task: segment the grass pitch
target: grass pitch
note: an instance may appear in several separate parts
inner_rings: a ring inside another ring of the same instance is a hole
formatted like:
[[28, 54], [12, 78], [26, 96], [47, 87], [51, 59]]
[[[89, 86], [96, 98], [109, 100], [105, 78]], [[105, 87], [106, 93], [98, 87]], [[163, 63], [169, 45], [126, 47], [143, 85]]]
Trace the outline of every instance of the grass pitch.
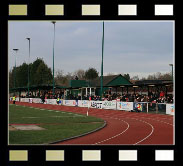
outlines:
[[[9, 143], [10, 145], [17, 144], [47, 144], [76, 136], [95, 130], [98, 128], [102, 127], [104, 125], [104, 121], [101, 119], [94, 117], [87, 116], [82, 114], [77, 114], [68, 112], [52, 110], [34, 108], [32, 107], [28, 107], [17, 105], [11, 105], [10, 103], [9, 108], [9, 126], [15, 130], [9, 130]], [[19, 125], [25, 126], [25, 127], [29, 125], [35, 125], [40, 127], [44, 129], [45, 130], [22, 130], [16, 129], [13, 127], [17, 126], [21, 126]]]

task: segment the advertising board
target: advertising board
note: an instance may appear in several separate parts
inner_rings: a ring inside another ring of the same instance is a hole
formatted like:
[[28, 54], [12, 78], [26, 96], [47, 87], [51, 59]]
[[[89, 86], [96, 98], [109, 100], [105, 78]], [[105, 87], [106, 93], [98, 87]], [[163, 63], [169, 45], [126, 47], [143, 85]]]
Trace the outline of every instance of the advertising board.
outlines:
[[133, 102], [117, 102], [117, 109], [120, 110], [130, 111], [133, 110]]
[[166, 114], [172, 115], [176, 115], [175, 114], [174, 104], [166, 104]]
[[116, 101], [103, 101], [102, 105], [102, 109], [116, 109]]

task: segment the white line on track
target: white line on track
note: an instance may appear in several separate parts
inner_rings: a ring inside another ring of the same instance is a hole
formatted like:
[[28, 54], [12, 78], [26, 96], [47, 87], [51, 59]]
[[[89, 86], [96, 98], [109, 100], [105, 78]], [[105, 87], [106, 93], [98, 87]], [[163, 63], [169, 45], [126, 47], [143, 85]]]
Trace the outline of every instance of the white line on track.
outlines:
[[[129, 118], [134, 118], [141, 119], [139, 118], [147, 119], [159, 122], [163, 123], [174, 126], [173, 124], [163, 121], [161, 120], [163, 119], [167, 119], [165, 118], [150, 118], [152, 117], [148, 118], [147, 116], [139, 116], [133, 115], [135, 116], [126, 116]], [[119, 115], [118, 118], [126, 118], [124, 115], [122, 116]], [[168, 118], [167, 120], [169, 120]]]
[[[143, 142], [145, 140], [150, 137], [154, 131], [154, 128], [153, 125], [147, 122], [140, 120], [137, 119], [136, 120], [143, 122], [143, 123], [145, 123], [151, 126], [152, 129], [150, 133], [151, 133], [146, 136], [145, 138], [143, 138], [143, 139], [135, 143], [134, 145], [140, 144], [139, 143]], [[134, 118], [135, 119], [135, 118]]]
[[124, 133], [128, 130], [130, 126], [129, 123], [126, 122], [126, 121], [119, 119], [115, 118], [111, 118], [114, 119], [119, 120], [125, 122], [127, 124], [127, 128], [120, 133], [109, 138], [99, 142], [98, 142], [94, 144], [99, 144], [112, 139], [117, 137]]
[[[136, 145], [140, 143], [141, 142], [142, 142], [150, 137], [154, 131], [154, 129], [153, 125], [145, 121], [130, 117], [125, 117], [128, 119], [132, 119], [148, 124], [151, 128], [152, 130], [151, 131], [148, 135], [139, 141], [132, 145]], [[128, 125], [127, 129], [124, 129], [126, 130], [114, 136], [99, 142], [98, 142], [94, 144], [98, 144], [109, 140], [115, 138], [119, 136], [125, 132], [126, 132], [126, 131], [129, 127]], [[113, 119], [117, 119], [117, 118], [114, 118], [110, 117]], [[122, 120], [118, 118], [118, 119], [119, 120], [123, 121], [124, 120]], [[108, 116], [104, 116], [107, 118], [107, 117], [110, 118]], [[125, 122], [127, 123], [128, 122], [124, 121]]]
[[[147, 119], [159, 122], [164, 123], [169, 125], [174, 126], [173, 124], [169, 123], [159, 120], [158, 121], [155, 117], [155, 119], [144, 117], [139, 117], [142, 118]], [[136, 118], [140, 118], [138, 117], [133, 117]]]

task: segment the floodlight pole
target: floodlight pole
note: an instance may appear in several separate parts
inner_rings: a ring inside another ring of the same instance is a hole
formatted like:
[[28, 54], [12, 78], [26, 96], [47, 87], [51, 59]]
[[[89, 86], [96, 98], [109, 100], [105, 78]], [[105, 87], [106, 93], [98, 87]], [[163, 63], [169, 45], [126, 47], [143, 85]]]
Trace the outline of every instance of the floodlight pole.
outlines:
[[30, 74], [29, 70], [30, 58], [30, 38], [26, 38], [29, 42], [29, 53], [28, 66], [28, 98], [29, 96], [29, 87], [30, 77], [29, 72]]
[[14, 49], [12, 50], [16, 52], [15, 57], [15, 65], [14, 78], [14, 89], [16, 86], [16, 57], [17, 51], [20, 49]]
[[52, 21], [52, 22], [54, 26], [54, 32], [53, 45], [53, 97], [55, 95], [55, 91], [54, 88], [55, 84], [54, 77], [54, 53], [55, 39], [55, 25], [56, 21]]
[[101, 90], [100, 95], [102, 99], [103, 96], [103, 60], [104, 46], [104, 20], [103, 22], [103, 30], [102, 43], [102, 57], [101, 70]]

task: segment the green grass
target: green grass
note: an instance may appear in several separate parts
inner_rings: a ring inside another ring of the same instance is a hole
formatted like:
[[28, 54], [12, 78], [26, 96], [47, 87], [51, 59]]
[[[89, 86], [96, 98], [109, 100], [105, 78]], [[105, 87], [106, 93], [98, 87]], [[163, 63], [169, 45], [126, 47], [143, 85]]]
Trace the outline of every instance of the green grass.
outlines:
[[[94, 130], [102, 126], [103, 126], [104, 122], [103, 120], [95, 117], [92, 117], [80, 114], [71, 113], [62, 111], [56, 112], [56, 110], [44, 110], [27, 107], [13, 105], [9, 105], [9, 124], [40, 124], [39, 126], [45, 129], [46, 130], [32, 131], [34, 130], [28, 131], [19, 130], [13, 131], [9, 131], [9, 143], [10, 145], [15, 144], [46, 144], [68, 138], [86, 133]], [[93, 122], [99, 122], [97, 123], [91, 123]]]

